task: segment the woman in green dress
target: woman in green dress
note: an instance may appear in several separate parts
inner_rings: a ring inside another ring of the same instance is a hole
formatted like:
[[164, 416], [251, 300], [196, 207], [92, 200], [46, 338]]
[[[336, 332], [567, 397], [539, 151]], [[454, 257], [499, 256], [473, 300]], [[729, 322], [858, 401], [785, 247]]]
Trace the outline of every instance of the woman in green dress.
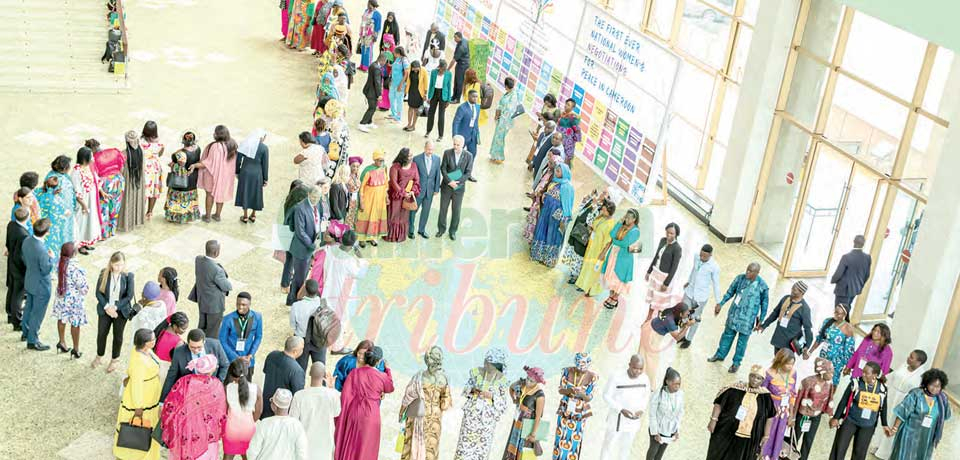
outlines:
[[492, 161], [500, 165], [505, 160], [505, 139], [507, 134], [512, 127], [514, 120], [513, 116], [517, 106], [521, 104], [520, 95], [519, 91], [514, 91], [515, 81], [512, 77], [507, 77], [504, 81], [504, 85], [506, 92], [500, 98], [495, 115], [496, 125], [493, 138], [491, 142], [490, 155]]

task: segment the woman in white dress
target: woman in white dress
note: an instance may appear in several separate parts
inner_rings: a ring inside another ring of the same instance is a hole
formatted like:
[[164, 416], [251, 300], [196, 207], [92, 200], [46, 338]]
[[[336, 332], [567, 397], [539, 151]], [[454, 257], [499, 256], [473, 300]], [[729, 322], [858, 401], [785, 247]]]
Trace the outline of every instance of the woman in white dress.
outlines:
[[89, 250], [94, 249], [94, 244], [100, 240], [102, 226], [99, 199], [100, 182], [92, 160], [93, 152], [91, 148], [83, 147], [77, 152], [76, 163], [72, 169], [70, 177], [75, 189], [79, 211], [75, 213], [74, 238], [79, 253], [87, 255]]

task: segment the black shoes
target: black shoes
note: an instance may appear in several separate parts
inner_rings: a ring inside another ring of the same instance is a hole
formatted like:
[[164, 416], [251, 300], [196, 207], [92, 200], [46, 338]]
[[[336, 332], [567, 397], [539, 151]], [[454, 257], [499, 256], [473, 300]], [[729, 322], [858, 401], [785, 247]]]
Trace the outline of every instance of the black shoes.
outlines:
[[73, 350], [68, 348], [61, 343], [57, 343], [56, 346], [58, 353], [68, 353]]
[[679, 347], [682, 349], [686, 349], [690, 347], [691, 343], [691, 341], [685, 338], [680, 341], [679, 342]]
[[739, 370], [739, 366], [737, 365], [731, 365], [729, 369], [728, 368], [728, 373], [735, 374]]
[[443, 236], [445, 232], [443, 231], [438, 231], [435, 235], [435, 237], [439, 237], [438, 238]]
[[423, 238], [425, 239], [429, 239], [430, 237], [424, 232], [418, 232], [418, 235]]
[[408, 233], [408, 236], [407, 234], [408, 239], [412, 239], [411, 240], [415, 238], [414, 233], [410, 232], [412, 233]]
[[469, 176], [467, 180], [471, 182], [472, 182], [476, 183], [477, 181], [473, 176]]
[[72, 358], [75, 359], [80, 359], [82, 355], [83, 354], [75, 349], [72, 349], [70, 352]]
[[38, 342], [35, 344], [27, 344], [27, 349], [39, 351], [46, 351], [50, 349], [50, 346], [40, 343], [42, 342]]
[[452, 232], [449, 235], [450, 240], [455, 241], [456, 239], [456, 234]]
[[711, 356], [711, 357], [707, 359], [707, 361], [712, 363], [716, 362], [721, 361], [721, 359], [715, 356]]

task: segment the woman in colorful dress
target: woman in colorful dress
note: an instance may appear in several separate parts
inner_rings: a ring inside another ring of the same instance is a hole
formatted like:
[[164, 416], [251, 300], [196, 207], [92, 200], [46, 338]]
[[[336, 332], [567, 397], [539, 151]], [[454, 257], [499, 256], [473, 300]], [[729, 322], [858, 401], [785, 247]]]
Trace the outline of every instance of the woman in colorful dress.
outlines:
[[375, 247], [377, 246], [377, 239], [388, 234], [387, 214], [388, 190], [388, 172], [384, 164], [384, 151], [379, 149], [373, 152], [373, 164], [364, 169], [360, 177], [359, 205], [356, 223], [354, 227], [360, 247], [364, 247], [368, 243]]
[[139, 311], [130, 321], [130, 325], [133, 330], [136, 330], [144, 328], [152, 330], [159, 325], [164, 323], [169, 316], [167, 312], [167, 307], [165, 303], [161, 298], [161, 289], [159, 284], [155, 281], [149, 281], [144, 284], [140, 298], [136, 302], [139, 306]]
[[[822, 347], [818, 357], [831, 361], [833, 370], [842, 369], [854, 354], [856, 338], [853, 327], [848, 321], [849, 317], [847, 306], [841, 304], [836, 306], [832, 317], [827, 319], [823, 323], [812, 347], [805, 351], [803, 355], [806, 361], [818, 347]], [[835, 388], [839, 383], [841, 372], [833, 372], [832, 379], [832, 384]]]
[[172, 353], [175, 348], [185, 343], [183, 336], [188, 332], [189, 326], [189, 320], [186, 314], [182, 312], [176, 312], [159, 325], [154, 330], [154, 335], [156, 338], [156, 343], [153, 347], [153, 351], [160, 361], [160, 380], [164, 380], [169, 369], [172, 358]]
[[563, 251], [561, 262], [569, 268], [568, 284], [575, 284], [583, 266], [583, 259], [592, 229], [592, 224], [599, 215], [605, 198], [604, 194], [596, 189], [581, 201], [578, 212], [574, 220], [572, 229], [567, 241], [567, 245]]
[[[531, 199], [531, 203], [530, 207], [524, 209], [528, 212], [523, 232], [523, 236], [527, 243], [532, 245], [542, 206], [545, 194], [548, 188], [553, 182], [554, 174], [543, 174], [534, 188], [533, 193], [527, 194]], [[550, 171], [555, 171], [556, 166], [562, 162], [562, 155], [559, 147], [551, 150], [547, 157], [548, 167]]]
[[123, 173], [125, 169], [126, 157], [120, 150], [112, 148], [103, 150], [100, 149], [100, 143], [94, 139], [90, 139], [85, 142], [85, 146], [93, 151], [94, 157], [93, 164], [99, 180], [99, 209], [102, 224], [101, 233], [102, 240], [115, 236], [119, 226], [118, 221], [121, 215], [121, 203], [124, 196], [125, 180]]
[[580, 142], [582, 138], [580, 127], [581, 120], [579, 116], [575, 113], [576, 103], [572, 98], [568, 98], [565, 102], [563, 113], [560, 116], [557, 125], [557, 130], [563, 134], [563, 143], [565, 155], [565, 163], [571, 166], [576, 150], [576, 144]]
[[648, 286], [646, 300], [649, 306], [650, 314], [670, 307], [683, 298], [682, 289], [674, 290], [671, 284], [677, 271], [682, 254], [682, 249], [677, 239], [680, 233], [679, 225], [672, 222], [665, 226], [665, 236], [659, 241], [656, 253], [649, 266], [645, 276]]
[[315, 185], [326, 177], [327, 171], [331, 170], [332, 165], [329, 159], [328, 153], [321, 146], [316, 143], [316, 138], [310, 133], [305, 131], [299, 134], [299, 142], [302, 150], [294, 157], [293, 162], [298, 168], [298, 177], [304, 184], [311, 185]]
[[77, 195], [70, 177], [71, 163], [69, 157], [59, 155], [51, 164], [51, 170], [44, 179], [44, 185], [36, 195], [41, 209], [41, 216], [51, 221], [51, 227], [44, 241], [46, 248], [54, 254], [59, 254], [64, 243], [74, 241], [74, 233], [75, 215], [80, 209], [77, 204]]
[[269, 161], [269, 150], [267, 145], [263, 142], [266, 136], [266, 131], [262, 129], [256, 129], [239, 145], [238, 152], [242, 154], [237, 160], [237, 179], [238, 183], [235, 200], [235, 205], [243, 210], [243, 215], [239, 218], [242, 223], [256, 223], [256, 212], [263, 209], [263, 192], [268, 183]]
[[611, 240], [604, 252], [603, 258], [602, 279], [606, 288], [610, 291], [608, 297], [604, 302], [605, 308], [612, 309], [618, 306], [620, 296], [628, 294], [634, 273], [634, 255], [629, 248], [640, 239], [640, 232], [637, 226], [639, 219], [639, 212], [635, 209], [629, 209], [621, 221], [616, 224], [610, 233]]
[[[318, 74], [319, 80], [317, 97], [319, 102], [326, 98], [331, 98], [334, 100], [340, 100], [341, 96], [336, 84], [336, 80], [334, 74], [334, 64], [333, 59], [330, 53], [322, 53], [318, 60]], [[317, 121], [326, 121], [321, 118], [318, 118]]]
[[402, 122], [401, 117], [404, 99], [404, 92], [405, 86], [408, 82], [407, 77], [409, 73], [410, 65], [406, 56], [406, 50], [402, 47], [397, 47], [394, 51], [395, 58], [391, 66], [391, 76], [389, 88], [390, 114], [390, 118], [397, 123]]
[[797, 396], [798, 403], [793, 406], [793, 413], [791, 417], [794, 421], [791, 431], [791, 438], [800, 440], [793, 442], [800, 450], [799, 460], [807, 460], [818, 430], [819, 424], [822, 416], [825, 412], [829, 418], [833, 412], [832, 403], [835, 387], [832, 382], [834, 371], [831, 361], [823, 358], [816, 358], [814, 365], [814, 375], [804, 378]]
[[575, 281], [576, 289], [587, 297], [599, 294], [602, 290], [601, 281], [602, 276], [601, 268], [604, 261], [602, 255], [611, 240], [610, 234], [617, 222], [612, 216], [616, 210], [616, 206], [610, 199], [604, 199], [599, 209], [600, 211], [590, 227], [590, 236], [583, 256], [582, 267]]
[[147, 200], [147, 211], [145, 215], [145, 220], [151, 220], [154, 207], [158, 198], [162, 197], [163, 185], [163, 169], [161, 161], [165, 148], [164, 144], [158, 142], [158, 131], [157, 124], [153, 121], [147, 121], [144, 126], [139, 140], [143, 155], [143, 180], [144, 194]]
[[880, 366], [880, 377], [886, 376], [890, 372], [890, 368], [893, 356], [893, 351], [890, 345], [891, 341], [891, 332], [889, 327], [884, 323], [879, 323], [873, 326], [869, 335], [863, 339], [853, 354], [843, 368], [843, 375], [850, 375], [854, 378], [860, 377], [864, 365], [868, 362], [877, 362]]
[[522, 103], [520, 92], [514, 90], [515, 84], [515, 80], [511, 77], [506, 77], [504, 81], [505, 92], [499, 100], [495, 114], [495, 119], [496, 125], [493, 137], [491, 142], [490, 153], [491, 161], [497, 164], [502, 164], [505, 158], [505, 139], [514, 122], [514, 115], [518, 106]]
[[101, 239], [102, 231], [101, 217], [99, 200], [100, 190], [99, 179], [95, 170], [95, 165], [92, 160], [92, 149], [83, 146], [77, 153], [77, 160], [71, 174], [71, 180], [77, 193], [77, 203], [80, 209], [75, 215], [75, 240], [80, 254], [88, 255], [88, 250], [92, 250], [95, 243]]
[[401, 421], [405, 420], [403, 431], [404, 441], [400, 460], [438, 460], [440, 453], [439, 447], [442, 430], [442, 414], [453, 406], [448, 378], [442, 370], [443, 353], [439, 346], [433, 346], [423, 355], [427, 370], [419, 372], [412, 378], [406, 388], [400, 409]]
[[257, 385], [248, 380], [248, 366], [243, 359], [238, 358], [231, 363], [228, 369], [225, 384], [225, 395], [228, 408], [223, 437], [223, 447], [224, 459], [235, 459], [237, 455], [245, 459], [250, 442], [256, 431], [255, 421], [259, 419], [262, 411], [262, 395]]
[[186, 186], [172, 185], [168, 187], [166, 204], [164, 208], [166, 221], [174, 223], [183, 224], [195, 221], [200, 219], [199, 196], [197, 189], [198, 176], [199, 172], [191, 167], [200, 161], [201, 152], [196, 143], [196, 138], [194, 133], [187, 131], [182, 138], [182, 148], [171, 155], [170, 176], [187, 176]]
[[768, 439], [761, 449], [760, 457], [774, 459], [779, 457], [783, 443], [786, 430], [794, 424], [791, 418], [793, 414], [793, 406], [796, 402], [797, 391], [796, 387], [797, 377], [794, 369], [796, 358], [793, 352], [788, 349], [781, 349], [775, 356], [770, 367], [767, 371], [762, 386], [768, 390], [773, 398], [777, 413], [773, 420], [770, 430]]
[[[195, 163], [188, 168], [189, 173], [199, 169], [198, 186], [205, 190], [205, 212], [202, 218], [203, 222], [220, 221], [224, 202], [232, 197], [234, 192], [235, 172], [236, 168], [235, 164], [238, 145], [231, 137], [228, 128], [222, 125], [217, 125], [214, 132], [214, 141], [207, 145], [202, 154], [199, 162]], [[211, 215], [214, 203], [216, 204], [216, 214]]]
[[[143, 427], [155, 427], [159, 423], [160, 417], [159, 403], [163, 382], [160, 376], [160, 368], [158, 360], [152, 351], [156, 341], [153, 331], [145, 329], [135, 331], [133, 339], [134, 350], [131, 352], [121, 401], [116, 420], [116, 429], [119, 433], [120, 423], [131, 423], [135, 418]], [[113, 454], [115, 458], [122, 460], [158, 460], [160, 456], [160, 444], [152, 441], [148, 451], [118, 447], [114, 441]], [[181, 458], [171, 454], [171, 459]], [[215, 361], [213, 355], [208, 355]], [[199, 412], [196, 417], [202, 417]]]
[[574, 205], [574, 187], [570, 182], [571, 176], [569, 167], [564, 164], [560, 164], [555, 167], [554, 177], [551, 184], [544, 195], [543, 202], [530, 251], [531, 259], [549, 267], [554, 267], [559, 257], [567, 224], [571, 217]]
[[282, 37], [279, 41], [284, 42], [289, 29], [289, 23], [290, 13], [294, 0], [279, 0], [279, 7], [281, 11], [281, 31]]
[[211, 353], [189, 361], [186, 367], [192, 373], [178, 379], [171, 389], [164, 401], [160, 418], [163, 442], [167, 447], [170, 460], [216, 460], [219, 456], [219, 445], [226, 419], [227, 406], [224, 385], [215, 375], [218, 365], [216, 356]]
[[559, 391], [561, 398], [557, 413], [557, 424], [553, 454], [553, 460], [577, 460], [581, 458], [584, 425], [586, 420], [593, 415], [590, 403], [593, 398], [593, 392], [598, 379], [596, 374], [589, 370], [592, 360], [588, 353], [577, 353], [574, 358], [575, 366], [563, 369]]
[[311, 47], [314, 51], [314, 55], [318, 56], [326, 51], [325, 39], [326, 29], [326, 22], [334, 3], [332, 0], [317, 0], [314, 10], [314, 14], [311, 21], [312, 31], [310, 42]]
[[286, 38], [286, 43], [289, 49], [304, 50], [310, 43], [310, 34], [314, 8], [313, 0], [294, 0], [293, 7], [291, 14], [288, 32]]
[[[62, 246], [57, 271], [57, 282], [56, 297], [53, 308], [53, 315], [57, 320], [59, 340], [56, 347], [59, 353], [70, 353], [72, 358], [79, 359], [82, 354], [79, 350], [80, 327], [88, 323], [84, 307], [84, 299], [89, 289], [86, 272], [75, 259], [76, 252], [74, 243], [68, 242]], [[68, 323], [70, 327], [70, 331], [73, 347], [67, 348], [65, 342], [65, 328]]]
[[381, 14], [377, 9], [379, 5], [378, 0], [368, 0], [367, 4], [367, 8], [363, 13], [360, 25], [359, 42], [359, 46], [361, 50], [361, 59], [359, 67], [360, 71], [367, 71], [369, 66], [374, 58], [373, 53], [373, 46], [376, 42], [381, 30], [382, 22]]
[[167, 309], [167, 318], [176, 312], [177, 301], [180, 293], [179, 286], [178, 274], [175, 268], [171, 267], [165, 267], [159, 272], [157, 281], [160, 287], [160, 299], [165, 305]]
[[16, 220], [14, 213], [20, 207], [26, 208], [29, 212], [29, 217], [26, 222], [28, 233], [33, 234], [32, 224], [41, 218], [41, 213], [39, 204], [36, 198], [35, 191], [39, 182], [39, 177], [36, 172], [30, 171], [24, 173], [20, 176], [19, 183], [20, 189], [14, 193], [13, 203], [14, 203], [11, 213], [11, 221]]
[[144, 154], [139, 141], [139, 137], [136, 132], [131, 130], [125, 134], [125, 151], [124, 160], [121, 166], [123, 182], [114, 182], [110, 184], [101, 172], [101, 180], [108, 195], [116, 197], [116, 205], [119, 212], [115, 230], [122, 232], [128, 232], [145, 223], [146, 208], [145, 187]]
[[392, 82], [392, 71], [393, 65], [397, 58], [395, 51], [396, 49], [396, 44], [393, 36], [388, 34], [381, 43], [381, 53], [385, 54], [386, 60], [386, 64], [382, 69], [381, 75], [382, 77], [382, 90], [380, 99], [377, 105], [378, 110], [383, 111], [391, 110], [390, 98]]
[[[537, 452], [541, 451], [540, 441], [537, 437], [543, 417], [545, 402], [545, 394], [542, 388], [546, 383], [542, 369], [534, 367], [523, 366], [527, 378], [521, 379], [510, 386], [510, 395], [517, 407], [517, 417], [512, 424], [507, 443], [502, 456], [502, 460], [520, 460], [525, 450]], [[522, 436], [524, 422], [532, 419], [532, 428], [527, 438]]]
[[948, 376], [942, 370], [934, 368], [923, 373], [920, 386], [910, 391], [901, 404], [894, 408], [895, 419], [892, 430], [895, 434], [891, 459], [902, 460], [930, 460], [933, 456], [933, 452], [943, 437], [945, 421], [950, 419], [952, 415], [951, 405], [943, 391], [948, 383]]
[[[905, 399], [912, 390], [921, 386], [924, 373], [922, 369], [928, 358], [926, 352], [918, 348], [909, 353], [903, 365], [899, 367], [886, 376], [886, 385], [888, 389], [888, 406], [896, 409]], [[873, 455], [882, 460], [890, 460], [895, 441], [895, 437], [883, 437]]]
[[409, 227], [409, 215], [411, 211], [404, 207], [404, 202], [415, 202], [416, 197], [420, 192], [421, 185], [419, 179], [419, 172], [417, 166], [413, 162], [408, 148], [402, 148], [398, 154], [389, 170], [388, 233], [384, 240], [390, 242], [403, 242], [412, 232]]
[[382, 30], [380, 34], [381, 47], [386, 36], [390, 35], [395, 43], [400, 43], [402, 38], [401, 29], [396, 19], [395, 13], [391, 11], [387, 13], [385, 20], [383, 21]]
[[363, 162], [363, 158], [358, 156], [349, 157], [349, 178], [347, 182], [347, 188], [349, 199], [346, 217], [343, 222], [355, 229], [360, 206], [359, 197], [359, 192], [361, 187], [360, 174], [360, 167]]
[[463, 408], [463, 416], [454, 460], [487, 460], [492, 445], [495, 429], [508, 404], [508, 382], [505, 376], [506, 354], [502, 349], [496, 348], [487, 351], [483, 366], [471, 369], [463, 394], [466, 399]]

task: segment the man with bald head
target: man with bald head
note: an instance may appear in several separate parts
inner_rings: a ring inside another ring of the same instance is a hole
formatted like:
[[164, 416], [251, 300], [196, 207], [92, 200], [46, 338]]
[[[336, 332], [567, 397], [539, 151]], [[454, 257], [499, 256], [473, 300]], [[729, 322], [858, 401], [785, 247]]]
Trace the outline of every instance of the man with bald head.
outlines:
[[[425, 239], [429, 238], [425, 229], [433, 199], [441, 190], [440, 158], [434, 154], [435, 147], [433, 141], [427, 139], [425, 143], [423, 153], [414, 156], [413, 160], [419, 171], [420, 190], [416, 198], [418, 209], [410, 211], [409, 215], [408, 238], [414, 239], [414, 228], [418, 229], [417, 234]], [[419, 223], [415, 228], [416, 214], [420, 214]]]
[[736, 337], [737, 343], [732, 365], [728, 370], [729, 373], [736, 373], [742, 361], [751, 332], [760, 330], [760, 323], [766, 315], [769, 299], [769, 289], [764, 280], [759, 276], [760, 266], [757, 262], [753, 262], [748, 265], [745, 273], [738, 275], [729, 287], [726, 293], [714, 309], [715, 316], [719, 315], [723, 305], [730, 300], [734, 299], [733, 303], [728, 312], [725, 328], [720, 340], [718, 348], [713, 356], [708, 358], [708, 362], [724, 361]]
[[225, 299], [232, 288], [227, 273], [221, 264], [217, 262], [220, 252], [220, 243], [216, 240], [210, 240], [205, 243], [205, 255], [195, 257], [195, 284], [189, 295], [189, 300], [197, 302], [199, 312], [198, 327], [205, 333], [206, 337], [214, 338], [219, 337], [219, 331], [225, 308]]
[[610, 408], [607, 419], [607, 427], [600, 458], [602, 460], [617, 460], [630, 458], [630, 450], [636, 435], [640, 430], [643, 417], [646, 411], [651, 392], [651, 385], [644, 369], [645, 364], [642, 356], [637, 354], [630, 357], [629, 363], [625, 370], [616, 371], [607, 380], [603, 394], [603, 399]]
[[865, 240], [864, 235], [857, 235], [854, 239], [852, 251], [843, 255], [835, 272], [831, 278], [831, 283], [835, 285], [835, 302], [834, 306], [843, 304], [850, 311], [854, 298], [860, 294], [870, 275], [871, 263], [871, 256], [863, 251]]
[[[453, 138], [453, 148], [445, 151], [441, 162], [440, 171], [442, 179], [440, 212], [439, 216], [437, 237], [441, 237], [449, 230], [449, 236], [450, 240], [456, 240], [456, 233], [459, 227], [461, 208], [465, 193], [465, 183], [471, 176], [474, 158], [465, 148], [465, 138], [456, 134]], [[448, 228], [447, 213], [452, 205], [452, 213]]]
[[[269, 400], [278, 389], [286, 389], [295, 394], [304, 388], [305, 378], [305, 372], [298, 363], [297, 360], [303, 352], [305, 343], [303, 338], [296, 336], [291, 336], [286, 339], [283, 351], [274, 351], [267, 355], [264, 366], [263, 400]], [[264, 405], [261, 419], [274, 415], [270, 406]]]
[[341, 413], [340, 393], [332, 388], [331, 381], [325, 367], [322, 362], [314, 362], [310, 369], [310, 386], [297, 393], [294, 397], [290, 411], [290, 415], [301, 422], [310, 440], [310, 451], [307, 456], [311, 460], [329, 460], [333, 458], [334, 448], [334, 419]]

